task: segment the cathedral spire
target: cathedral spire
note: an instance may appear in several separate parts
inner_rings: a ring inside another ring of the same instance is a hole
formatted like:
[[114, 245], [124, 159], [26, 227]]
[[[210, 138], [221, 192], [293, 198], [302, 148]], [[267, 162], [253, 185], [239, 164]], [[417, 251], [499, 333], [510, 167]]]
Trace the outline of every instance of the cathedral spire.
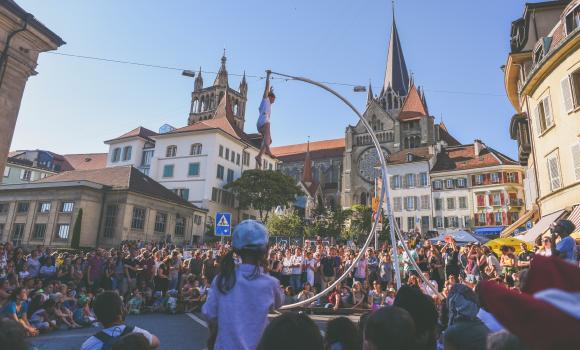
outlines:
[[195, 79], [194, 87], [194, 91], [198, 91], [203, 89], [203, 81], [201, 67], [200, 65], [199, 71]]
[[371, 81], [369, 78], [368, 92], [367, 99], [367, 104], [374, 99], [372, 88]]
[[306, 184], [309, 185], [313, 182], [312, 169], [312, 163], [310, 155], [309, 144], [309, 139], [308, 139], [306, 155], [305, 156], [303, 171], [303, 177], [302, 181]]
[[404, 57], [397, 29], [394, 8], [394, 1], [393, 6], [392, 25], [389, 43], [385, 75], [384, 81], [383, 92], [387, 91], [389, 87], [400, 96], [404, 96], [408, 94], [409, 80], [409, 76]]
[[226, 67], [226, 63], [227, 59], [226, 57], [225, 48], [221, 60], [221, 65], [214, 82], [214, 86], [228, 86], [228, 73]]

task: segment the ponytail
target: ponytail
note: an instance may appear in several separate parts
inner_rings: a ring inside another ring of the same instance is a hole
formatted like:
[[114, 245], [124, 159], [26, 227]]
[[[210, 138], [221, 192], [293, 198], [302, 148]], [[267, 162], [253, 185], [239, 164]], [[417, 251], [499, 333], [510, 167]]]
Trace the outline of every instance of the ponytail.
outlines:
[[235, 268], [234, 255], [234, 251], [230, 250], [227, 254], [223, 256], [220, 262], [220, 273], [218, 274], [216, 283], [219, 291], [223, 294], [228, 292], [235, 286], [236, 280]]

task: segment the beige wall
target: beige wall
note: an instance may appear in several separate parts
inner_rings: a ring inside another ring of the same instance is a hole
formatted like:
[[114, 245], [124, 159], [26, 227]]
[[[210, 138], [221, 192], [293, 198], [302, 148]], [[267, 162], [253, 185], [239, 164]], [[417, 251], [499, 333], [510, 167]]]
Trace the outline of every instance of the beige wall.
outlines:
[[[532, 120], [530, 124], [530, 133], [533, 140], [537, 174], [539, 186], [539, 201], [541, 213], [543, 215], [571, 206], [580, 202], [580, 178], [575, 175], [575, 165], [572, 153], [572, 147], [580, 143], [580, 106], [576, 106], [572, 112], [567, 112], [564, 106], [561, 80], [575, 71], [580, 71], [580, 45], [576, 45], [569, 55], [559, 63], [555, 67], [537, 86], [526, 98], [528, 113]], [[551, 110], [554, 120], [554, 126], [546, 130], [542, 133], [538, 132], [535, 109], [538, 104], [545, 96], [549, 96]], [[551, 189], [547, 163], [547, 158], [552, 154], [558, 154], [562, 185], [557, 189]], [[534, 158], [530, 157], [529, 167], [534, 167]]]

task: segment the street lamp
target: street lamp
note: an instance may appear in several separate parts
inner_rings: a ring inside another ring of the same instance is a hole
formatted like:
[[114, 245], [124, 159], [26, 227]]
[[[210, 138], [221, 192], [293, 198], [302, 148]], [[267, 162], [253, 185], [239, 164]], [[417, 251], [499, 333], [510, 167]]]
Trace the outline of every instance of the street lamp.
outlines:
[[183, 76], [185, 76], [193, 78], [195, 77], [195, 72], [194, 72], [190, 70], [183, 70], [182, 73]]

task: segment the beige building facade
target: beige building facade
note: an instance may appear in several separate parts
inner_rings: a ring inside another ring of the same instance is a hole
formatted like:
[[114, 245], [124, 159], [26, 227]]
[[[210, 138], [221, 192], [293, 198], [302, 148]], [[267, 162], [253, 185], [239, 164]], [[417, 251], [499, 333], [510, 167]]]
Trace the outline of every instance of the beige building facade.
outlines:
[[525, 188], [527, 201], [526, 206], [529, 211], [537, 207], [542, 217], [563, 209], [569, 209], [580, 202], [580, 1], [553, 1], [531, 4], [526, 4], [523, 17], [512, 23], [511, 51], [505, 70], [505, 85], [508, 96], [517, 113], [512, 117], [510, 128], [511, 137], [518, 142], [518, 154], [520, 162], [526, 166]]
[[35, 70], [39, 53], [54, 50], [65, 43], [62, 39], [11, 0], [0, 1], [0, 173], [3, 173], [10, 147], [26, 82], [29, 77], [38, 74]]

